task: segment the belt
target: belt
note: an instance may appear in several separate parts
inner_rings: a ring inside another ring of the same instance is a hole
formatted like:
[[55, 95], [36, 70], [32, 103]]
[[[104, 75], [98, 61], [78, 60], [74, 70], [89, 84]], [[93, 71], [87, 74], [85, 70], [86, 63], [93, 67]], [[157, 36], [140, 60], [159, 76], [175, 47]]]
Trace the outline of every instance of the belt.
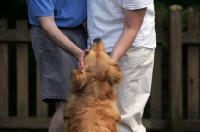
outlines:
[[[73, 27], [57, 27], [60, 29], [68, 29], [75, 30], [83, 26], [82, 25], [81, 23], [79, 26]], [[42, 28], [40, 26], [32, 25], [33, 26], [38, 28]]]
[[81, 25], [74, 27], [57, 27], [60, 29], [68, 29], [75, 30], [80, 28], [81, 26], [82, 28], [82, 23]]

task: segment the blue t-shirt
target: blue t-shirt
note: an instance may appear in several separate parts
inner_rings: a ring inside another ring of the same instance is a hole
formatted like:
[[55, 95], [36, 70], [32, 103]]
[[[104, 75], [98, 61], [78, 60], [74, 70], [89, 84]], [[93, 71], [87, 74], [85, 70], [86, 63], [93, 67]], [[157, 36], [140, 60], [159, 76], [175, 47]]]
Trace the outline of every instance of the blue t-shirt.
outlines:
[[87, 11], [87, 0], [26, 0], [28, 7], [28, 12], [29, 20], [30, 24], [40, 27], [40, 25], [37, 19], [38, 16], [50, 16], [54, 15], [55, 21], [57, 26], [60, 27], [72, 28], [77, 26], [81, 24], [85, 19], [86, 21]]

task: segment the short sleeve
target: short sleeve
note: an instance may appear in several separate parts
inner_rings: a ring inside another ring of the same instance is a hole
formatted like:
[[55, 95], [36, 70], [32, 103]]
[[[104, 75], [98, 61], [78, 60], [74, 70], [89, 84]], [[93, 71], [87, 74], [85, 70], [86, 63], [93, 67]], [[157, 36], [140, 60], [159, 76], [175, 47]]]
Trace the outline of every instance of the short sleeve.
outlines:
[[152, 0], [122, 0], [122, 7], [126, 9], [131, 10], [141, 9], [147, 7], [149, 6], [147, 5], [149, 5], [154, 1]]
[[33, 15], [36, 16], [49, 16], [54, 14], [54, 5], [52, 1], [53, 0], [27, 0], [27, 3], [28, 7]]

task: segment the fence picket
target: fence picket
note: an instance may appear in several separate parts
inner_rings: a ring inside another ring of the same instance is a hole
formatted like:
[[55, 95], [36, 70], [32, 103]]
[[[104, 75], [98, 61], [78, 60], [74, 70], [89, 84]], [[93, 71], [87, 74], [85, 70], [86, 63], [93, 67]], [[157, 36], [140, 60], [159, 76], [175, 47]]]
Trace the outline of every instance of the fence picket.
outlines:
[[[187, 48], [188, 56], [188, 60], [187, 64], [188, 68], [188, 97], [188, 118], [191, 119], [198, 119], [199, 117], [199, 56], [199, 45], [194, 45], [189, 44]], [[191, 8], [189, 8], [188, 11], [188, 31], [189, 33], [194, 32], [199, 32], [199, 13], [198, 11]]]
[[28, 67], [28, 62], [27, 64], [28, 59], [27, 44], [21, 44], [21, 43], [17, 45], [17, 96], [18, 108], [17, 110], [18, 116], [28, 116], [28, 71], [27, 73]]
[[[0, 117], [7, 117], [8, 115], [8, 44], [4, 42], [0, 42]], [[7, 29], [7, 21], [5, 20], [0, 20], [0, 30], [4, 30]]]
[[[29, 116], [28, 115], [28, 45], [25, 43], [18, 43], [16, 47], [17, 53], [17, 86], [17, 115], [23, 117]], [[24, 21], [18, 21], [17, 24], [17, 29], [22, 29], [26, 28], [26, 25]]]
[[162, 115], [162, 88], [161, 90], [162, 86], [162, 76], [161, 72], [162, 62], [162, 47], [161, 45], [157, 45], [157, 47], [155, 53], [155, 58], [154, 67], [155, 71], [154, 69], [153, 73], [152, 88], [150, 100], [150, 117], [154, 119], [161, 119]]
[[[18, 117], [28, 117], [28, 45], [25, 43], [18, 43], [16, 47], [17, 53], [17, 96], [17, 113]], [[26, 29], [27, 29], [27, 22], [25, 21], [17, 21], [17, 29], [21, 30]], [[28, 131], [20, 130], [17, 132], [26, 132]]]
[[[150, 99], [150, 117], [154, 119], [161, 119], [162, 117], [162, 45], [161, 43], [157, 43], [157, 46], [155, 51], [155, 55], [154, 68], [153, 72], [152, 87]], [[162, 20], [161, 11], [157, 11], [156, 14], [156, 32], [159, 33], [157, 32], [161, 33], [162, 31]]]

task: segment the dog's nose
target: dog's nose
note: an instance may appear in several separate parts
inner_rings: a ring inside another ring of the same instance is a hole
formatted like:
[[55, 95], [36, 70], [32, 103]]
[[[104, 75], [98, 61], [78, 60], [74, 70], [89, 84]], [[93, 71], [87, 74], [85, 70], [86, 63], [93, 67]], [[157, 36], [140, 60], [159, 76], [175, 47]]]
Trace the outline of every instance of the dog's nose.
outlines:
[[101, 41], [101, 39], [100, 38], [96, 38], [92, 41], [97, 43]]

